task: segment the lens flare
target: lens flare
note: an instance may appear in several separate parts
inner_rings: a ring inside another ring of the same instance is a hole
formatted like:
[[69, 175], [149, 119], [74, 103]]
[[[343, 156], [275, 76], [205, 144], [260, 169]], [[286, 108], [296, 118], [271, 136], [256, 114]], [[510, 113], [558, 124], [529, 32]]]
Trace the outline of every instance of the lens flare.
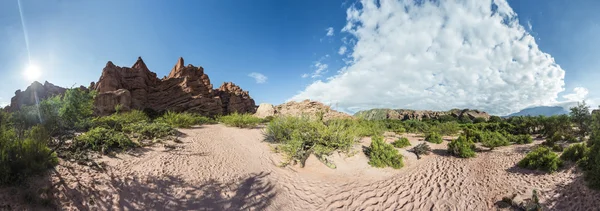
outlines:
[[26, 79], [31, 82], [37, 80], [41, 77], [42, 73], [42, 72], [38, 66], [34, 64], [29, 64], [24, 71], [23, 74]]

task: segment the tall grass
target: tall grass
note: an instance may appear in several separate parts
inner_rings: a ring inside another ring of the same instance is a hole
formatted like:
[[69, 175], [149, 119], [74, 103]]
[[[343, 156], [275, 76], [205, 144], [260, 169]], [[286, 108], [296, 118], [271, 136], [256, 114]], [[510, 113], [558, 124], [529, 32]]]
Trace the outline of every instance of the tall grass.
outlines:
[[219, 121], [228, 126], [234, 127], [245, 128], [253, 128], [265, 121], [261, 118], [256, 117], [251, 114], [244, 114], [234, 113], [229, 115], [218, 117]]
[[156, 119], [156, 122], [160, 122], [165, 123], [173, 127], [178, 128], [190, 128], [191, 126], [205, 124], [214, 123], [215, 121], [207, 117], [201, 116], [197, 114], [189, 113], [186, 112], [180, 113], [169, 111], [162, 116]]

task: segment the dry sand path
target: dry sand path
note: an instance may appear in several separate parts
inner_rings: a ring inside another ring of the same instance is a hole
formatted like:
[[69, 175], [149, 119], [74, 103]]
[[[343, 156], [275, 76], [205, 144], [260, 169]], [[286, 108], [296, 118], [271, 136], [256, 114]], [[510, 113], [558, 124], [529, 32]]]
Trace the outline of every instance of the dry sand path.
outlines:
[[[360, 152], [350, 157], [335, 154], [333, 159], [338, 169], [330, 169], [312, 157], [308, 159], [306, 168], [292, 167], [277, 167], [281, 160], [280, 155], [272, 153], [268, 144], [264, 142], [261, 129], [243, 129], [231, 128], [220, 125], [209, 125], [180, 131], [185, 134], [181, 139], [182, 143], [171, 144], [176, 147], [156, 146], [142, 149], [134, 155], [119, 155], [115, 158], [103, 158], [107, 165], [106, 171], [102, 172], [63, 161], [49, 180], [58, 185], [53, 194], [58, 202], [58, 209], [67, 210], [496, 210], [493, 203], [515, 192], [529, 196], [534, 188], [540, 191], [542, 201], [549, 210], [596, 210], [600, 205], [600, 193], [589, 190], [581, 180], [581, 176], [574, 167], [552, 174], [540, 174], [514, 167], [532, 145], [510, 146], [483, 153], [472, 159], [461, 159], [448, 156], [445, 151], [446, 143], [432, 146], [434, 153], [419, 160], [412, 154], [401, 148], [406, 166], [400, 170], [371, 168], [367, 163], [368, 159]], [[10, 203], [11, 195], [0, 193], [0, 199], [6, 199], [12, 208], [25, 209], [29, 207]], [[414, 135], [407, 135], [413, 145], [418, 144], [420, 138]], [[363, 139], [356, 150], [369, 145], [370, 139]]]

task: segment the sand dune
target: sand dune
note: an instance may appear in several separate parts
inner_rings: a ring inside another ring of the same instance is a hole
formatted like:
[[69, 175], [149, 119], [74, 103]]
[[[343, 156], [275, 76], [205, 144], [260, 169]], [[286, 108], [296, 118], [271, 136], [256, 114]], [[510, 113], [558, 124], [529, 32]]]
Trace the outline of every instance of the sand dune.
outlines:
[[[102, 158], [107, 165], [105, 171], [100, 172], [88, 167], [62, 162], [46, 183], [52, 182], [56, 187], [52, 193], [60, 209], [69, 210], [495, 210], [494, 203], [515, 192], [529, 197], [533, 189], [539, 190], [542, 203], [550, 210], [594, 210], [600, 206], [600, 192], [593, 192], [586, 187], [574, 166], [553, 174], [543, 174], [514, 167], [532, 145], [511, 146], [480, 153], [474, 159], [462, 159], [451, 157], [445, 151], [447, 143], [431, 145], [435, 153], [417, 160], [415, 156], [404, 149], [399, 149], [405, 157], [405, 167], [399, 170], [374, 168], [367, 165], [368, 159], [360, 151], [363, 146], [368, 146], [370, 139], [364, 139], [354, 148], [357, 152], [354, 156], [332, 155], [338, 169], [330, 169], [313, 157], [309, 158], [305, 169], [294, 166], [278, 167], [281, 157], [273, 153], [267, 143], [263, 142], [261, 129], [244, 129], [230, 128], [220, 125], [209, 125], [198, 128], [181, 130], [185, 135], [181, 139], [182, 143], [168, 143], [174, 147], [159, 145], [139, 150], [133, 155], [122, 154], [115, 158]], [[6, 188], [0, 195], [0, 208], [25, 209], [41, 209], [20, 203], [18, 198]], [[409, 134], [408, 138], [414, 146], [421, 140], [418, 136]]]

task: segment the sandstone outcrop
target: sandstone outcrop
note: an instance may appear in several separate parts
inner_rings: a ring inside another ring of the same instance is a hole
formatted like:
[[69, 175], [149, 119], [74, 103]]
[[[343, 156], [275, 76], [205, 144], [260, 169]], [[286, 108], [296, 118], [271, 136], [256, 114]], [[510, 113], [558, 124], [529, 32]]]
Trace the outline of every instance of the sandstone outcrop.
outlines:
[[15, 96], [11, 98], [11, 104], [7, 107], [7, 111], [13, 112], [19, 110], [21, 107], [26, 106], [36, 105], [36, 103], [53, 96], [58, 95], [65, 93], [66, 89], [55, 85], [46, 81], [43, 85], [35, 80], [31, 85], [27, 87], [25, 91], [18, 90], [15, 92]]
[[214, 89], [208, 76], [202, 67], [196, 67], [190, 64], [185, 67], [183, 57], [179, 59], [167, 77], [159, 79], [156, 74], [150, 71], [142, 59], [138, 59], [132, 67], [119, 67], [109, 61], [104, 69], [98, 82], [90, 85], [93, 89], [98, 91], [100, 97], [95, 101], [96, 113], [100, 115], [110, 114], [115, 111], [114, 107], [120, 104], [122, 108], [143, 110], [148, 109], [156, 111], [164, 111], [169, 110], [179, 112], [192, 112], [207, 116], [212, 116], [233, 113], [253, 113], [256, 107], [248, 92], [243, 90], [238, 86], [230, 82], [223, 84], [219, 89]]
[[275, 107], [271, 104], [265, 103], [261, 103], [258, 107], [254, 116], [261, 118], [265, 118], [271, 116], [275, 116]]
[[360, 111], [353, 116], [365, 119], [374, 120], [390, 119], [405, 120], [415, 120], [432, 119], [436, 119], [440, 118], [444, 116], [450, 116], [456, 118], [468, 118], [472, 120], [476, 118], [482, 118], [488, 120], [491, 116], [487, 113], [482, 111], [466, 109], [461, 110], [459, 109], [454, 109], [447, 111], [436, 111], [420, 110], [398, 109], [370, 109], [372, 110]]
[[319, 114], [323, 114], [323, 120], [338, 119], [350, 119], [355, 118], [351, 116], [351, 115], [333, 110], [331, 107], [319, 102], [307, 100], [299, 102], [291, 101], [274, 107], [276, 117], [277, 116], [299, 116], [306, 115], [310, 117], [318, 116]]

